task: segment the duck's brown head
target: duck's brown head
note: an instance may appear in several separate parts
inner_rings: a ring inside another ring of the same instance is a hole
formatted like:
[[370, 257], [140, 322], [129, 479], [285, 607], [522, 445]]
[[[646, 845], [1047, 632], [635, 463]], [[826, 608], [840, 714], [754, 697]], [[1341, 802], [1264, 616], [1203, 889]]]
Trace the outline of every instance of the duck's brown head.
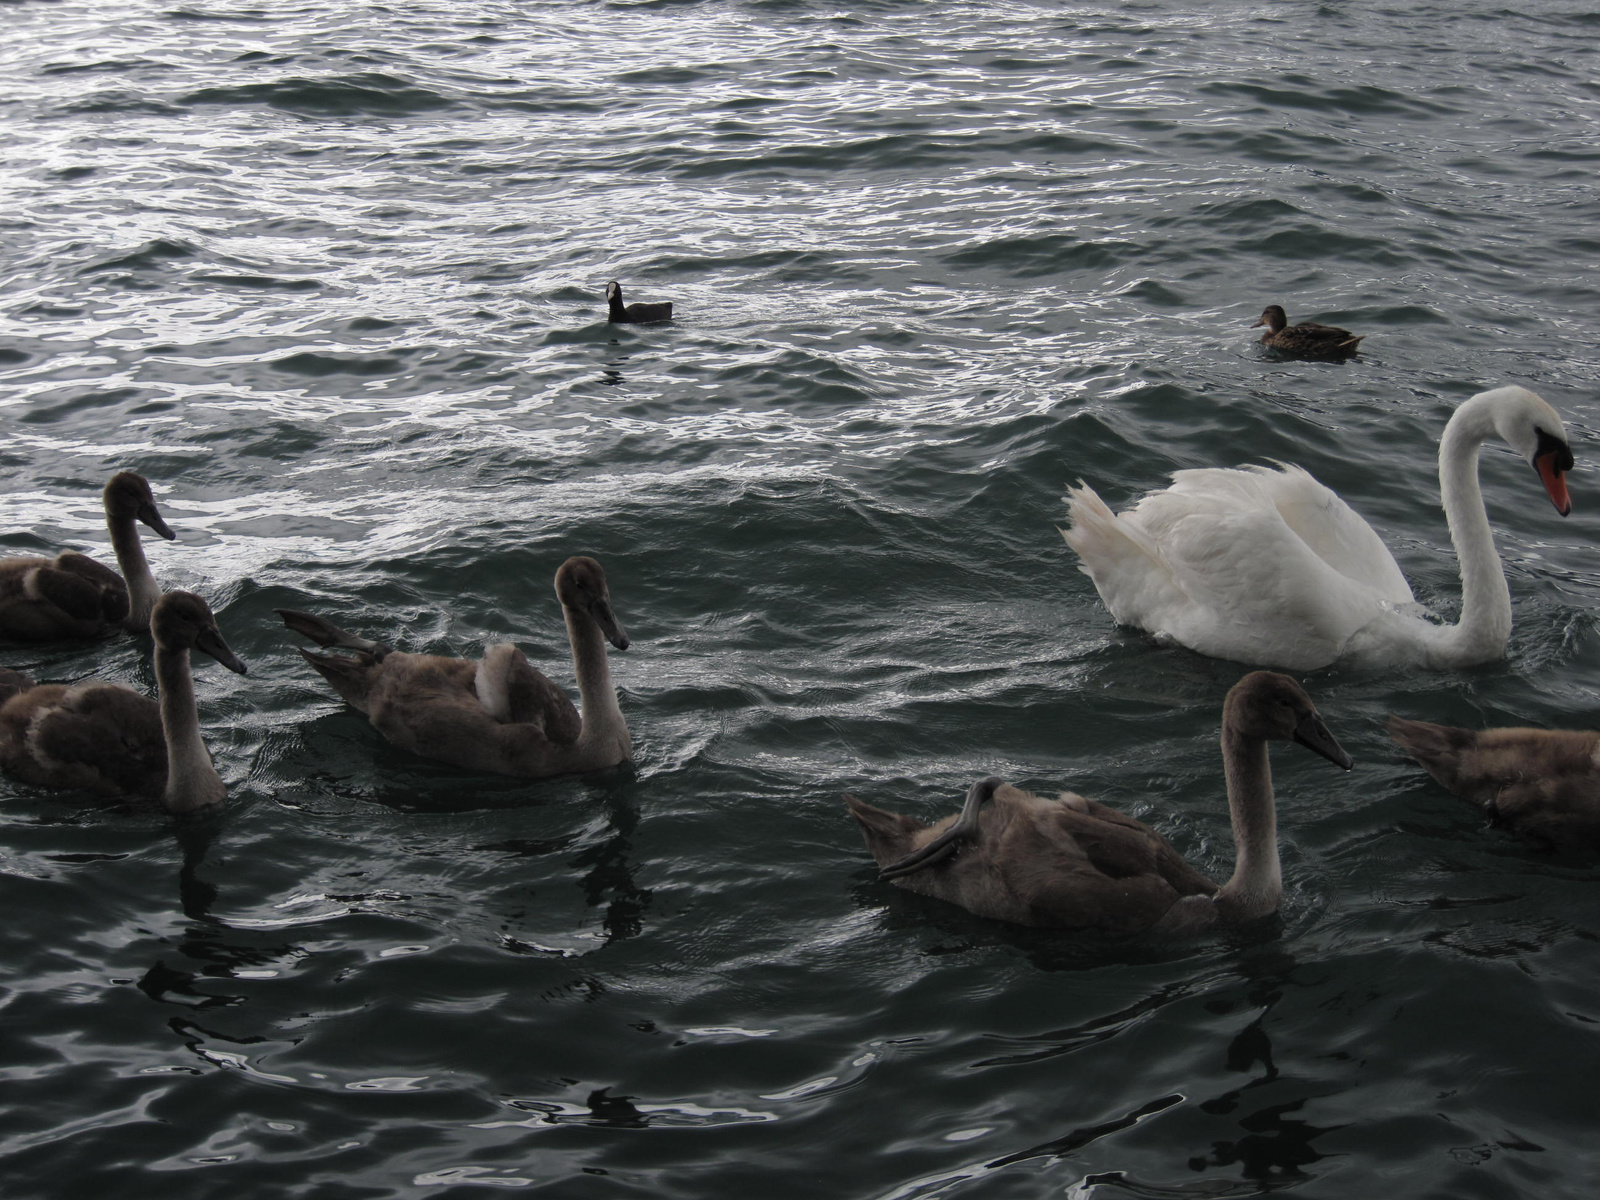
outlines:
[[1263, 311], [1259, 319], [1251, 328], [1269, 326], [1269, 336], [1282, 331], [1288, 325], [1286, 312], [1282, 306], [1276, 305], [1269, 305]]

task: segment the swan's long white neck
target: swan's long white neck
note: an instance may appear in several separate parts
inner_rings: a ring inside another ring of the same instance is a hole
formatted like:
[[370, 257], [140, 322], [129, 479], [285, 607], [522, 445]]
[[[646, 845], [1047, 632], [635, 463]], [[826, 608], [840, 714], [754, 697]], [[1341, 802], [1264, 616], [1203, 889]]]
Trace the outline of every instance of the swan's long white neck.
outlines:
[[1509, 590], [1488, 520], [1478, 477], [1479, 452], [1484, 441], [1497, 433], [1494, 422], [1495, 393], [1483, 393], [1463, 403], [1448, 422], [1439, 447], [1439, 472], [1442, 503], [1459, 563], [1463, 592], [1460, 619], [1456, 625], [1440, 630], [1437, 647], [1429, 656], [1435, 666], [1468, 665], [1493, 658], [1502, 652], [1511, 630], [1512, 614]]
[[1220, 916], [1229, 921], [1244, 921], [1267, 915], [1278, 908], [1282, 892], [1275, 809], [1266, 740], [1245, 734], [1225, 722], [1222, 734], [1224, 769], [1236, 854], [1235, 872], [1214, 898]]
[[573, 657], [574, 670], [579, 689], [582, 725], [578, 744], [585, 752], [589, 748], [615, 743], [622, 751], [621, 758], [631, 758], [631, 740], [611, 678], [605, 639], [598, 624], [585, 613], [563, 604], [563, 610]]
[[107, 524], [118, 565], [129, 592], [129, 614], [124, 623], [125, 627], [134, 632], [148, 632], [152, 610], [161, 593], [148, 564], [135, 518], [131, 516], [117, 516], [107, 511]]
[[168, 775], [163, 797], [163, 805], [171, 812], [188, 812], [222, 800], [225, 795], [225, 786], [216, 771], [201, 735], [193, 688], [188, 647], [170, 648], [157, 642], [154, 653], [154, 665], [158, 683], [162, 724], [167, 748]]

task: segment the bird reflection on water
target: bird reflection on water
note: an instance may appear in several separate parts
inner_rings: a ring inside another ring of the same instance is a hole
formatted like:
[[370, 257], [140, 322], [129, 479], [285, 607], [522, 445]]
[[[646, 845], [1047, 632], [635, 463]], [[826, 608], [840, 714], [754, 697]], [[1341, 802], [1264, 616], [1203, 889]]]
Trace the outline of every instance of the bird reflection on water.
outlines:
[[[1191, 1138], [1218, 1119], [1244, 1131], [1210, 1138], [1206, 1150], [1189, 1154], [1185, 1165], [1194, 1173], [1234, 1166], [1246, 1178], [1274, 1187], [1309, 1177], [1306, 1168], [1328, 1156], [1313, 1148], [1314, 1139], [1344, 1126], [1319, 1126], [1288, 1116], [1336, 1088], [1305, 1089], [1304, 1072], [1281, 1073], [1267, 1025], [1273, 1010], [1293, 988], [1305, 986], [1292, 978], [1301, 967], [1293, 957], [1266, 945], [1245, 954], [1241, 966], [1247, 977], [1201, 1005], [1212, 1018], [1255, 1009], [1255, 1017], [1229, 1038], [1221, 1054], [1222, 1069], [1255, 1077], [1198, 1102], [1178, 1091], [1156, 1096], [1116, 1116], [1076, 1127], [1056, 1138], [942, 1176], [969, 1178], [1035, 1159], [1072, 1159], [1094, 1142], [1159, 1118], [1169, 1121], [1167, 1138]], [[969, 1063], [969, 1069], [1009, 1069], [1066, 1055], [1119, 1036], [1146, 1022], [1185, 1022], [1184, 1014], [1171, 1010], [1192, 999], [1189, 986], [1167, 986], [1136, 1004], [1074, 1026], [1020, 1038], [985, 1039], [1019, 1043], [1028, 1049]], [[1133, 1179], [1127, 1171], [1110, 1171], [1082, 1182], [1122, 1183], [1142, 1195], [1207, 1195], [1211, 1189], [1176, 1188]], [[1096, 1101], [1074, 1086], [1063, 1092], [1063, 1103], [1093, 1106]], [[1221, 1185], [1231, 1195], [1235, 1185]]]
[[639, 822], [638, 808], [629, 800], [619, 799], [614, 793], [607, 796], [608, 819], [611, 832], [609, 836], [579, 852], [571, 861], [571, 866], [584, 870], [580, 884], [590, 908], [605, 906], [601, 924], [607, 944], [639, 935], [643, 928], [643, 919], [652, 897], [651, 890], [640, 887], [634, 878], [635, 866], [632, 847], [632, 836]]

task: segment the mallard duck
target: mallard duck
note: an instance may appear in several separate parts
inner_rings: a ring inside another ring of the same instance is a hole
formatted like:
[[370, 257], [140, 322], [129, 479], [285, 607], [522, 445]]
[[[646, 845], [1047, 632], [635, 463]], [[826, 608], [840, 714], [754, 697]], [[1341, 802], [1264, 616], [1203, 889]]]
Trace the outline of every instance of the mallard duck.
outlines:
[[20, 687], [0, 707], [0, 767], [23, 781], [52, 787], [81, 789], [100, 796], [132, 796], [158, 800], [171, 812], [186, 812], [222, 801], [226, 793], [201, 736], [191, 676], [190, 651], [197, 648], [239, 675], [247, 669], [227, 645], [205, 600], [191, 593], [174, 590], [159, 598], [150, 619], [159, 702], [121, 685], [97, 682], [72, 685], [50, 684]]
[[1503, 654], [1513, 619], [1509, 594], [1477, 478], [1480, 446], [1493, 436], [1504, 440], [1536, 470], [1551, 502], [1563, 517], [1572, 509], [1564, 477], [1574, 461], [1560, 416], [1544, 399], [1521, 387], [1508, 386], [1475, 395], [1459, 406], [1444, 429], [1438, 453], [1442, 502], [1462, 573], [1463, 595], [1458, 624], [1438, 624], [1425, 618], [1397, 564], [1375, 531], [1336, 495], [1299, 467], [1184, 470], [1174, 474], [1171, 487], [1145, 495], [1131, 508], [1117, 515], [1086, 485], [1069, 490], [1070, 528], [1062, 532], [1114, 618], [1206, 655], [1293, 670], [1313, 670], [1342, 659], [1369, 665], [1409, 664], [1441, 670], [1482, 663]]
[[572, 557], [556, 573], [555, 589], [563, 609], [582, 706], [582, 716], [562, 689], [530, 665], [520, 650], [508, 643], [491, 647], [480, 661], [403, 653], [344, 631], [321, 618], [294, 610], [276, 609], [288, 627], [322, 646], [355, 650], [355, 657], [300, 652], [308, 662], [393, 745], [464, 768], [530, 778], [610, 768], [631, 759], [631, 738], [611, 682], [605, 641], [624, 651], [630, 643], [613, 610], [603, 569], [590, 557]]
[[1166, 839], [1143, 823], [1072, 792], [1050, 801], [991, 777], [971, 785], [962, 812], [934, 826], [845, 797], [884, 879], [909, 890], [953, 902], [976, 914], [1027, 926], [1100, 930], [1117, 933], [1184, 933], [1265, 916], [1278, 909], [1282, 888], [1267, 740], [1293, 740], [1348, 770], [1353, 762], [1334, 739], [1301, 686], [1285, 675], [1255, 671], [1236, 684], [1225, 698], [1221, 741], [1237, 863], [1231, 879], [1220, 887], [1182, 858]]
[[84, 554], [65, 550], [54, 558], [20, 557], [0, 559], [0, 638], [31, 641], [102, 637], [118, 629], [148, 632], [152, 609], [160, 593], [143, 551], [135, 522], [143, 522], [165, 540], [177, 537], [160, 515], [147, 480], [127, 470], [112, 476], [102, 492], [108, 530], [122, 575]]
[[613, 323], [645, 323], [672, 320], [673, 304], [669, 302], [640, 302], [624, 305], [620, 283], [612, 281], [607, 284], [605, 293], [608, 306], [608, 320]]
[[1289, 326], [1285, 310], [1279, 305], [1268, 305], [1252, 328], [1268, 325], [1269, 331], [1260, 338], [1262, 344], [1283, 354], [1302, 359], [1344, 359], [1357, 353], [1359, 343], [1366, 335], [1355, 335], [1345, 329], [1308, 321]]
[[1390, 716], [1388, 734], [1439, 783], [1453, 793], [1483, 808], [1492, 819], [1550, 850], [1600, 851], [1600, 732], [1499, 728], [1476, 731]]

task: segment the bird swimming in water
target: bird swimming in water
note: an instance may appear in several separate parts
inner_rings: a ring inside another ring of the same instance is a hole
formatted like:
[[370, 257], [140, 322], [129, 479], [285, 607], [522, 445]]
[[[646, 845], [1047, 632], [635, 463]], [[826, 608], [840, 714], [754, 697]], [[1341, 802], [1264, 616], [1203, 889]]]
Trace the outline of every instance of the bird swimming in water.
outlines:
[[197, 594], [174, 590], [158, 599], [150, 619], [159, 699], [154, 700], [125, 686], [93, 680], [73, 685], [37, 685], [13, 671], [0, 672], [0, 768], [22, 781], [51, 787], [76, 789], [103, 796], [130, 796], [158, 800], [171, 813], [189, 812], [222, 802], [227, 792], [202, 738], [191, 675], [190, 652], [197, 649], [239, 675], [247, 668], [228, 646], [208, 605]]
[[582, 706], [581, 714], [561, 688], [531, 666], [518, 648], [508, 642], [491, 647], [480, 661], [405, 653], [345, 631], [312, 613], [276, 609], [288, 627], [324, 647], [354, 650], [354, 655], [323, 654], [302, 649], [301, 654], [352, 707], [367, 715], [372, 725], [397, 747], [468, 769], [529, 778], [602, 770], [632, 760], [632, 742], [611, 678], [604, 643], [625, 651], [631, 644], [612, 607], [605, 573], [597, 561], [579, 555], [567, 560], [556, 573], [556, 592], [563, 609]]
[[1269, 348], [1289, 356], [1304, 359], [1338, 360], [1354, 356], [1365, 335], [1356, 335], [1345, 329], [1308, 321], [1289, 326], [1285, 309], [1278, 305], [1268, 305], [1252, 328], [1267, 326], [1269, 331], [1260, 338], [1261, 343]]
[[1495, 823], [1503, 825], [1530, 841], [1552, 851], [1600, 852], [1600, 732], [1522, 728], [1491, 728], [1477, 731], [1390, 716], [1388, 734], [1439, 783], [1458, 796], [1482, 808]]
[[0, 559], [0, 639], [27, 641], [99, 638], [117, 629], [148, 633], [152, 609], [161, 594], [145, 556], [135, 522], [142, 522], [168, 541], [177, 537], [160, 515], [148, 482], [135, 472], [123, 471], [113, 476], [103, 490], [103, 503], [110, 536], [121, 574], [76, 551], [63, 551], [54, 558], [12, 557]]
[[1551, 503], [1563, 517], [1572, 510], [1565, 477], [1575, 463], [1560, 415], [1539, 396], [1514, 384], [1477, 394], [1461, 404], [1445, 426], [1438, 453], [1442, 502], [1461, 571], [1463, 595], [1457, 624], [1436, 624], [1417, 603], [1398, 565], [1376, 532], [1339, 497], [1297, 466], [1183, 470], [1174, 474], [1171, 487], [1149, 493], [1118, 515], [1086, 484], [1069, 490], [1071, 528], [1063, 531], [1114, 619], [1209, 656], [1296, 670], [1318, 669], [1342, 659], [1384, 669], [1409, 664], [1439, 671], [1486, 662], [1503, 655], [1512, 624], [1511, 599], [1478, 483], [1478, 456], [1485, 440], [1503, 439], [1535, 470]]
[[671, 320], [673, 315], [673, 302], [639, 302], [623, 305], [621, 284], [612, 280], [606, 286], [606, 298], [608, 305], [608, 320], [613, 323], [646, 323]]
[[1266, 748], [1269, 740], [1293, 740], [1347, 770], [1353, 762], [1334, 739], [1303, 689], [1286, 675], [1254, 671], [1232, 687], [1224, 703], [1222, 738], [1225, 783], [1234, 832], [1236, 869], [1221, 886], [1183, 860], [1168, 840], [1142, 822], [1072, 792], [1053, 800], [1033, 795], [992, 776], [971, 785], [962, 812], [932, 826], [845, 796], [880, 870], [879, 879], [962, 906], [977, 915], [1028, 926], [1100, 931], [1119, 934], [1184, 934], [1267, 916], [1278, 908], [1282, 890], [1274, 798]]

